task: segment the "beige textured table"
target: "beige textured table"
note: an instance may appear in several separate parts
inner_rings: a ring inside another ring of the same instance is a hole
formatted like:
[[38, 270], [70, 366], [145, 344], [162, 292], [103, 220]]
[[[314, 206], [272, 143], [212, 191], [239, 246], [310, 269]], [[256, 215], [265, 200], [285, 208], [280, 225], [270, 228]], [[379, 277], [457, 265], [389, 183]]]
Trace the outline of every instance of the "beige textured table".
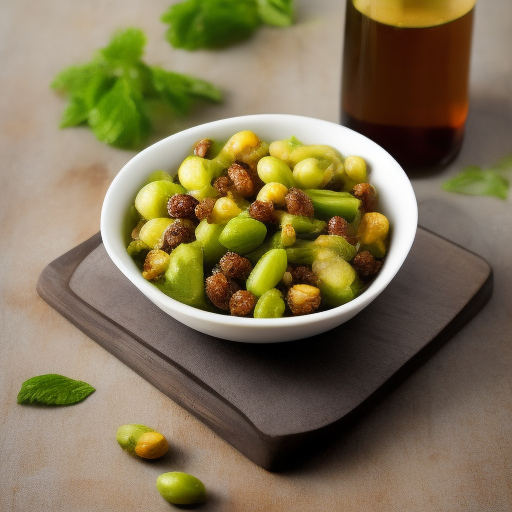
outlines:
[[[48, 263], [97, 232], [102, 198], [112, 178], [134, 153], [103, 146], [86, 129], [57, 129], [64, 102], [48, 88], [53, 76], [66, 66], [88, 60], [93, 50], [106, 44], [114, 29], [137, 25], [148, 34], [147, 62], [208, 79], [225, 89], [225, 103], [197, 111], [156, 137], [188, 126], [224, 117], [267, 112], [294, 113], [338, 122], [344, 2], [297, 0], [298, 23], [288, 30], [262, 29], [251, 41], [223, 52], [186, 52], [171, 49], [164, 39], [165, 26], [158, 19], [171, 2], [95, 1], [82, 2], [3, 0], [0, 21], [0, 227], [1, 231], [0, 386], [0, 511], [81, 511], [173, 510], [158, 494], [153, 483], [160, 473], [172, 470], [190, 472], [205, 481], [211, 498], [201, 509], [207, 511], [428, 511], [511, 511], [512, 502], [512, 200], [458, 196], [442, 191], [441, 183], [468, 164], [487, 165], [512, 152], [512, 67], [510, 58], [512, 6], [509, 0], [481, 0], [477, 7], [471, 80], [471, 108], [465, 144], [459, 157], [441, 174], [412, 179], [419, 203], [421, 224], [487, 259], [495, 273], [495, 291], [488, 305], [427, 363], [335, 443], [294, 471], [272, 474], [258, 467], [59, 315], [38, 296], [35, 287], [39, 274]], [[15, 398], [24, 379], [50, 371], [90, 382], [98, 391], [76, 407], [54, 409], [18, 406]], [[166, 459], [149, 463], [131, 458], [121, 451], [114, 439], [118, 425], [139, 421], [162, 429], [174, 448]]]

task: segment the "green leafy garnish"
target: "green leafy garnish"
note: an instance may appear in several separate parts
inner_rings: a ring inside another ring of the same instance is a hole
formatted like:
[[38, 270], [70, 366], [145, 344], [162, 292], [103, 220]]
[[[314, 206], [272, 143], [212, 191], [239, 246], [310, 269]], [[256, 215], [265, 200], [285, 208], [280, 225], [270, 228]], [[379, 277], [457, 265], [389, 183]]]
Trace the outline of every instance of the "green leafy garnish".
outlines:
[[95, 388], [84, 382], [76, 380], [57, 374], [47, 374], [33, 377], [25, 381], [22, 385], [16, 401], [21, 404], [58, 405], [71, 405], [81, 401], [95, 391]]
[[69, 101], [61, 119], [61, 128], [87, 124], [99, 140], [113, 146], [128, 149], [139, 149], [153, 130], [152, 113], [155, 106], [166, 106], [177, 115], [187, 114], [194, 102], [199, 99], [218, 103], [223, 99], [220, 90], [208, 82], [191, 76], [165, 70], [157, 66], [148, 66], [142, 59], [147, 38], [141, 30], [134, 28], [129, 28], [115, 33], [108, 45], [96, 52], [91, 62], [81, 65], [68, 67], [56, 76], [51, 85], [56, 90], [66, 95]]
[[453, 178], [445, 182], [442, 186], [444, 190], [455, 193], [478, 196], [493, 196], [503, 200], [507, 199], [510, 186], [510, 181], [507, 175], [512, 171], [512, 154], [502, 159], [493, 166], [489, 168], [483, 169], [477, 166], [468, 166]]
[[162, 15], [161, 20], [170, 25], [165, 35], [173, 47], [189, 50], [206, 49], [220, 49], [238, 43], [251, 37], [262, 24], [284, 27], [292, 24], [294, 11], [293, 0], [186, 0], [173, 5]]

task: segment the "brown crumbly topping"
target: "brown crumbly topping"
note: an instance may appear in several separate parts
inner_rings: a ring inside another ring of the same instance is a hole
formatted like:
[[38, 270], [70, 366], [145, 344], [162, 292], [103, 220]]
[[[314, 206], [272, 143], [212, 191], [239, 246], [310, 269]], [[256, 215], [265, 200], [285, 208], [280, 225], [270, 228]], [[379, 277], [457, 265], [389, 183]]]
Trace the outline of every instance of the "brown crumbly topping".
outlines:
[[237, 161], [230, 165], [227, 171], [228, 175], [232, 182], [237, 192], [244, 197], [254, 196], [262, 186], [261, 181], [256, 173], [247, 164]]
[[213, 186], [218, 192], [220, 196], [227, 196], [228, 192], [230, 192], [234, 187], [232, 180], [227, 176], [220, 176], [214, 181]]
[[310, 197], [303, 191], [297, 188], [293, 187], [288, 190], [285, 196], [286, 209], [289, 213], [294, 215], [310, 217], [314, 217], [314, 209], [313, 204]]
[[367, 251], [362, 251], [356, 255], [352, 261], [352, 265], [359, 275], [363, 280], [368, 281], [374, 278], [380, 271], [382, 267], [382, 262], [375, 259], [371, 253]]
[[202, 139], [196, 143], [194, 149], [194, 155], [198, 156], [202, 158], [205, 158], [210, 148], [213, 144], [213, 141], [210, 139]]
[[231, 315], [236, 316], [247, 316], [251, 314], [256, 304], [256, 297], [250, 292], [246, 290], [239, 290], [233, 294], [231, 298], [229, 303], [229, 307]]
[[347, 221], [343, 217], [339, 216], [334, 216], [328, 221], [327, 230], [327, 234], [331, 235], [341, 236], [354, 246], [357, 242], [357, 239], [349, 235], [349, 225]]
[[198, 220], [208, 219], [212, 212], [216, 201], [214, 198], [208, 197], [199, 202], [196, 206], [194, 212]]
[[220, 271], [227, 276], [232, 278], [246, 280], [248, 277], [252, 269], [252, 264], [248, 259], [230, 251], [225, 254], [220, 260], [219, 263]]
[[195, 211], [195, 207], [199, 204], [198, 200], [189, 194], [176, 194], [169, 198], [167, 205], [167, 209], [169, 214], [171, 218], [178, 218], [196, 220]]
[[274, 207], [273, 202], [256, 200], [252, 202], [249, 208], [249, 215], [253, 218], [267, 224], [271, 224], [275, 222]]
[[164, 232], [161, 250], [165, 252], [170, 253], [175, 248], [182, 243], [189, 243], [195, 241], [195, 225], [188, 219], [176, 219]]
[[356, 198], [360, 199], [362, 207], [365, 212], [372, 212], [376, 211], [378, 202], [377, 193], [375, 188], [371, 184], [367, 183], [358, 183], [353, 188], [353, 193]]
[[291, 278], [291, 285], [301, 284], [305, 284], [315, 286], [318, 284], [318, 278], [317, 276], [310, 267], [301, 265], [297, 266], [288, 266], [287, 270], [286, 272], [290, 274]]
[[207, 278], [205, 282], [206, 293], [208, 297], [215, 306], [226, 311], [230, 309], [230, 300], [232, 296], [239, 288], [235, 281], [225, 275], [221, 272], [217, 272]]

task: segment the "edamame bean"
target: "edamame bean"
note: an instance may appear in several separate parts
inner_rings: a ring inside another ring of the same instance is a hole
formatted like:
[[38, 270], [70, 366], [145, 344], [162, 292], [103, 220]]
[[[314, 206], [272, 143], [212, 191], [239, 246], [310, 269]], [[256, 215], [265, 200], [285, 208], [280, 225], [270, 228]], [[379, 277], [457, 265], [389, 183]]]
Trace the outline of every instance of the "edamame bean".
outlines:
[[135, 207], [141, 216], [147, 220], [167, 216], [167, 202], [172, 195], [186, 192], [186, 190], [180, 185], [167, 180], [157, 180], [149, 183], [140, 190], [136, 196], [135, 201]]
[[292, 171], [285, 162], [277, 158], [271, 156], [267, 156], [259, 159], [257, 166], [257, 171], [260, 178], [264, 183], [278, 182], [289, 188], [296, 186]]
[[143, 458], [152, 459], [158, 458], [164, 455], [169, 450], [169, 444], [163, 435], [144, 425], [136, 424], [129, 424], [121, 426], [117, 431], [116, 436], [117, 442], [123, 449], [132, 454], [135, 454]]
[[139, 234], [139, 240], [146, 244], [149, 248], [153, 249], [157, 247], [160, 243], [163, 235], [165, 231], [174, 221], [174, 219], [166, 218], [155, 218], [146, 222], [141, 228]]
[[159, 492], [164, 499], [173, 504], [178, 505], [197, 505], [205, 502], [207, 498], [205, 485], [197, 478], [189, 474], [181, 472], [169, 472], [160, 475], [157, 479], [156, 485]]
[[254, 250], [261, 245], [267, 233], [267, 229], [264, 223], [249, 217], [235, 217], [226, 224], [219, 237], [220, 243], [230, 250], [242, 255], [247, 254]]
[[287, 257], [285, 249], [270, 249], [259, 260], [254, 267], [246, 282], [246, 288], [257, 297], [261, 297], [265, 292], [275, 287], [279, 282], [285, 273], [287, 266]]
[[254, 318], [279, 318], [283, 316], [285, 311], [285, 304], [282, 293], [277, 288], [273, 288], [263, 293], [257, 302], [254, 311]]

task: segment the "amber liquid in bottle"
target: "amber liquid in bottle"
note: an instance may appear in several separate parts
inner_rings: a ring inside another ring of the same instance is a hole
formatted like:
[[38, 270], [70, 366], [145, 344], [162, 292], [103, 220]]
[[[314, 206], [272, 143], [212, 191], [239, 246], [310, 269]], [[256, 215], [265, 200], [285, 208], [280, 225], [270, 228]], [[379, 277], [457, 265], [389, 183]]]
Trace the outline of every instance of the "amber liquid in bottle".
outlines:
[[473, 7], [459, 18], [437, 25], [414, 27], [395, 26], [377, 21], [367, 16], [355, 8], [352, 0], [347, 0], [343, 71], [342, 116], [343, 124], [369, 137], [390, 152], [406, 170], [436, 168], [445, 165], [455, 157], [461, 147], [468, 110], [468, 84], [473, 16]]

